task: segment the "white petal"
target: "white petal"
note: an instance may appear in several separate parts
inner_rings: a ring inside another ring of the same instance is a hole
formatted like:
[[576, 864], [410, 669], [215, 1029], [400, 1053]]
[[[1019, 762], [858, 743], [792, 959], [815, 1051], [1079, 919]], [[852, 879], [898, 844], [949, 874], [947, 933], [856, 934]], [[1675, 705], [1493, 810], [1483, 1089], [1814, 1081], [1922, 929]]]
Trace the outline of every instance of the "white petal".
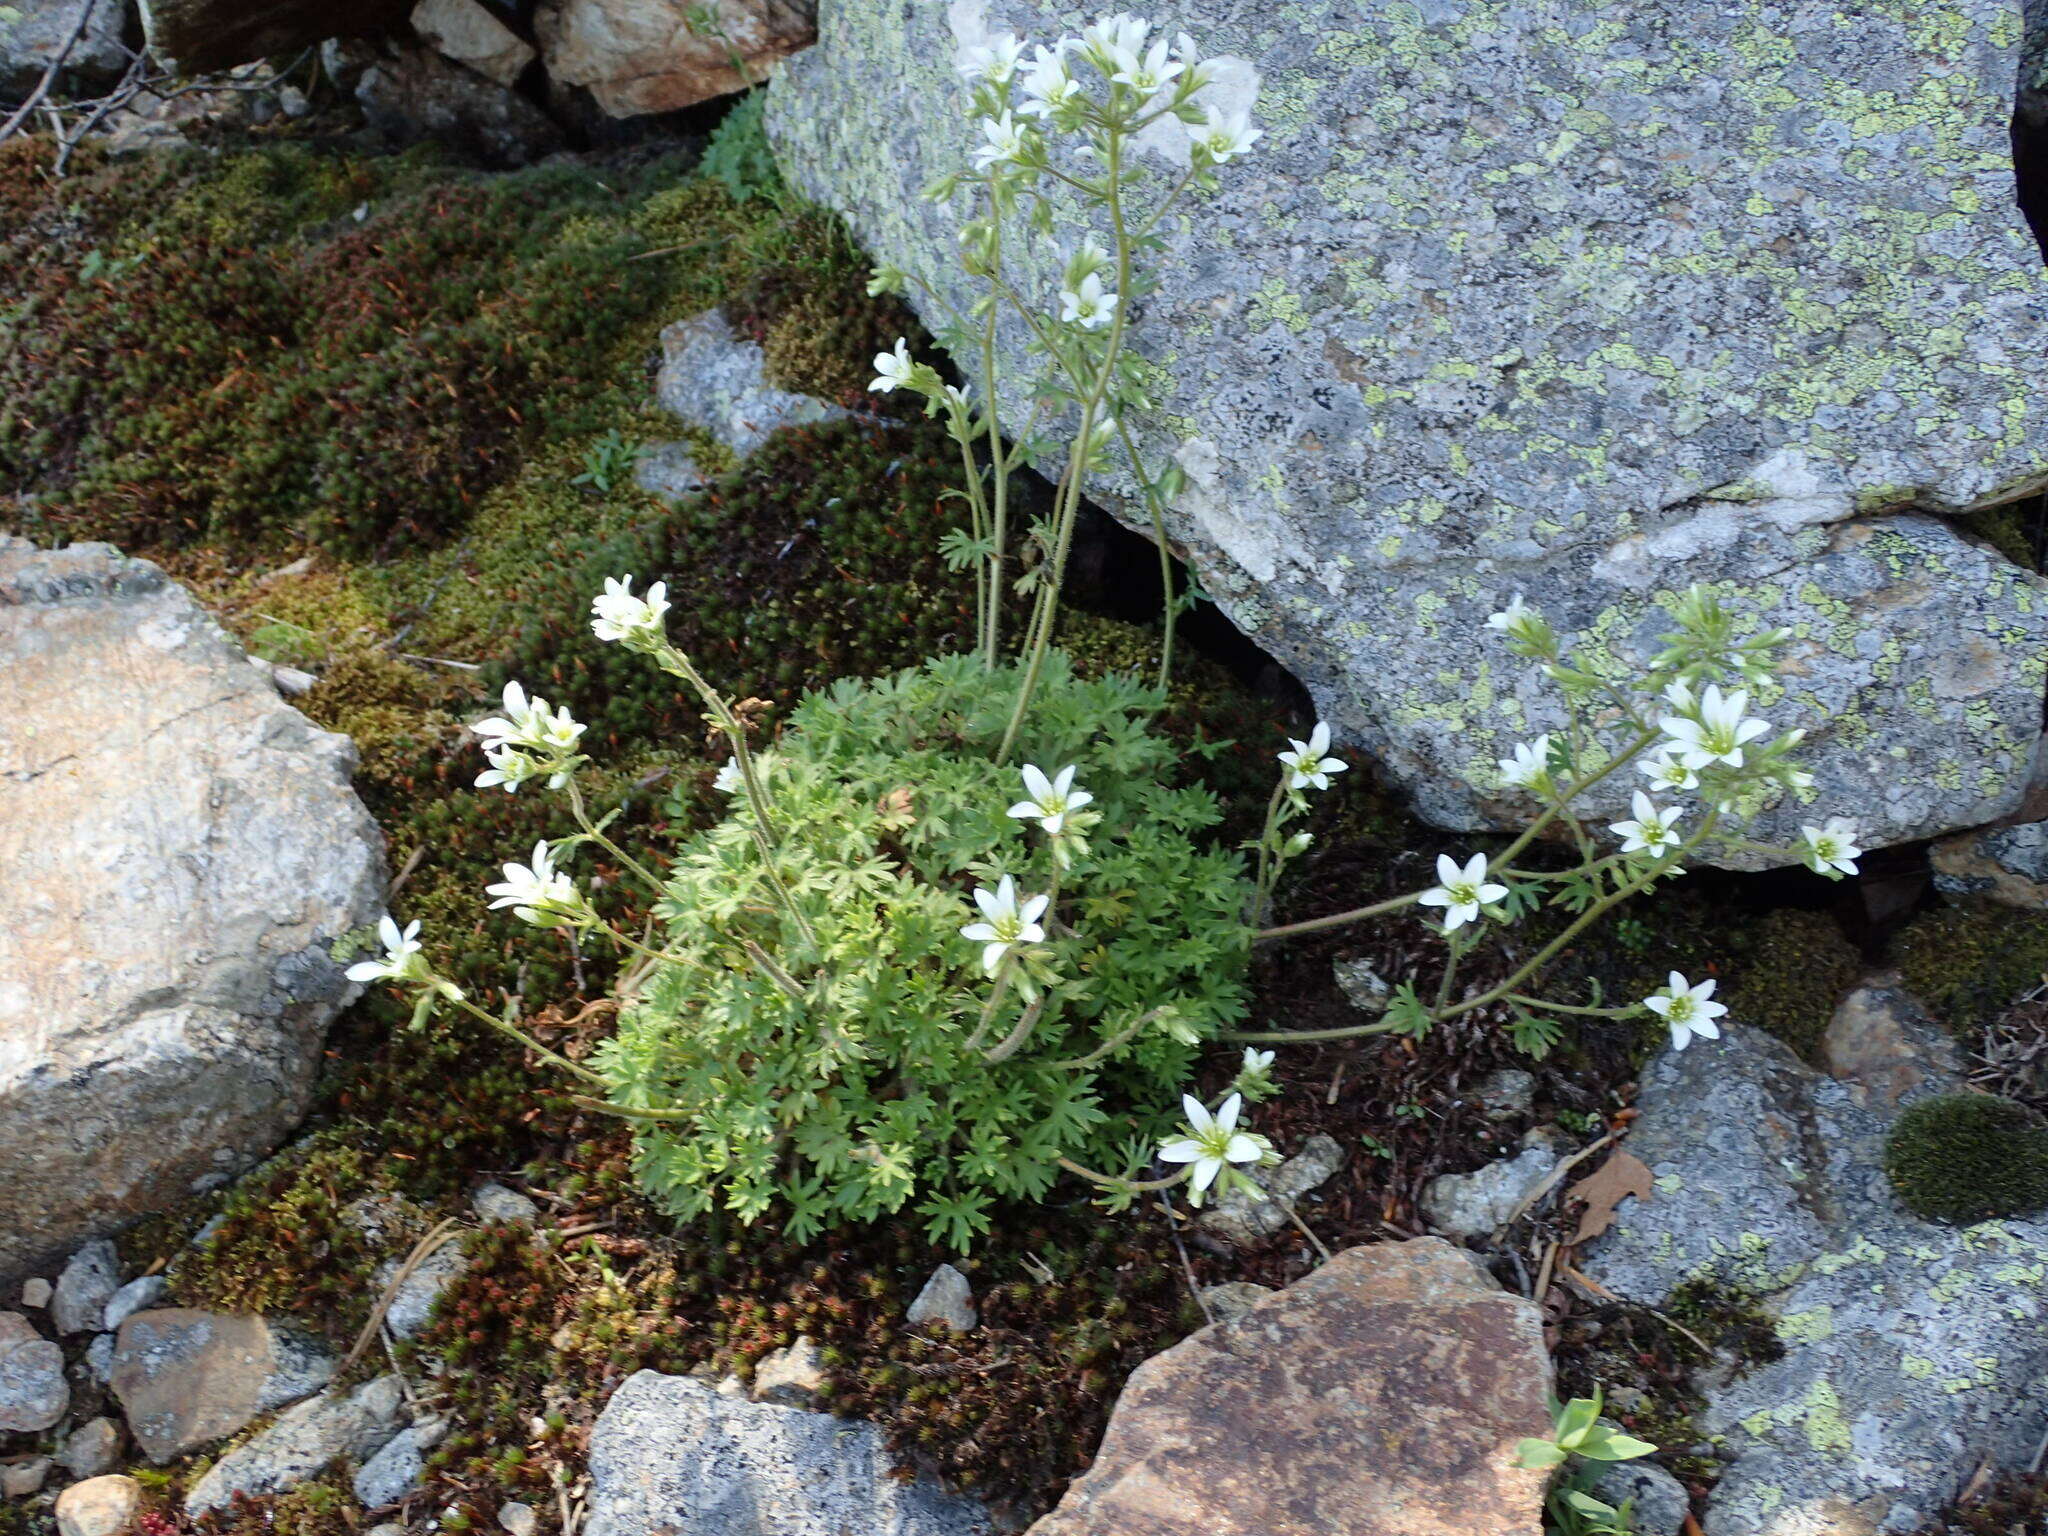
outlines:
[[1224, 1102], [1217, 1113], [1215, 1125], [1218, 1130], [1227, 1133], [1234, 1131], [1242, 1109], [1242, 1094], [1233, 1093]]
[[1164, 1161], [1179, 1163], [1193, 1162], [1203, 1154], [1202, 1143], [1192, 1138], [1184, 1138], [1162, 1144], [1157, 1155]]

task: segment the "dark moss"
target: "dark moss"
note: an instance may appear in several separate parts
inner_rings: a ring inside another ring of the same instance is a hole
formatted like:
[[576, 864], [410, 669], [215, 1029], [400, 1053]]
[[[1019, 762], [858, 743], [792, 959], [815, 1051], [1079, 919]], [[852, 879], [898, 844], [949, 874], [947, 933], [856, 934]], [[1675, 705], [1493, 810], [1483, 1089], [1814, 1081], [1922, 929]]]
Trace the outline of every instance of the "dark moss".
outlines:
[[1962, 904], [1920, 914], [1894, 936], [1890, 953], [1908, 988], [1947, 1029], [1960, 1036], [1971, 1037], [2040, 982], [2048, 967], [2048, 914]]
[[1751, 925], [1740, 937], [1729, 960], [1726, 999], [1735, 1020], [1770, 1031], [1803, 1057], [1811, 1059], [1840, 999], [1856, 985], [1862, 970], [1859, 954], [1829, 913], [1791, 908], [1770, 913]]
[[1924, 1100], [1906, 1109], [1893, 1128], [1886, 1143], [1885, 1167], [1895, 1192], [1907, 1207], [1927, 1219], [1961, 1224], [2029, 1213], [2048, 1207], [2048, 1121], [2017, 1102], [1979, 1093], [1957, 1093]]

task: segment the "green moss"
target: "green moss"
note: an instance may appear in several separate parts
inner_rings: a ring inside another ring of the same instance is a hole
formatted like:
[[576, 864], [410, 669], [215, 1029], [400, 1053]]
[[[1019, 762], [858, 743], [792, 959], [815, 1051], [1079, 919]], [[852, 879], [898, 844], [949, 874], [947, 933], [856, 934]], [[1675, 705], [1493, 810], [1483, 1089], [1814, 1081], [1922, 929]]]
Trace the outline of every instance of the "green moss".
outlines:
[[1841, 998], [1856, 985], [1861, 973], [1860, 957], [1831, 916], [1824, 912], [1784, 909], [1766, 915], [1739, 938], [1729, 959], [1726, 997], [1733, 1019], [1770, 1031], [1804, 1057], [1811, 1058]]
[[1989, 543], [2008, 559], [2028, 570], [2043, 571], [2044, 549], [2048, 549], [2048, 500], [2033, 498], [2026, 501], [2006, 504], [1957, 517], [1955, 521], [1962, 530]]
[[1920, 1101], [1903, 1112], [1887, 1140], [1884, 1165], [1897, 1195], [1909, 1209], [1930, 1220], [1963, 1223], [2030, 1213], [2048, 1206], [2048, 1122], [2022, 1104], [1985, 1094], [1959, 1093]]
[[1934, 1018], [1959, 1036], [1972, 1036], [2048, 974], [2048, 914], [1977, 905], [1957, 905], [1923, 913], [1906, 925], [1893, 939], [1890, 955], [1910, 992], [1927, 1006]]

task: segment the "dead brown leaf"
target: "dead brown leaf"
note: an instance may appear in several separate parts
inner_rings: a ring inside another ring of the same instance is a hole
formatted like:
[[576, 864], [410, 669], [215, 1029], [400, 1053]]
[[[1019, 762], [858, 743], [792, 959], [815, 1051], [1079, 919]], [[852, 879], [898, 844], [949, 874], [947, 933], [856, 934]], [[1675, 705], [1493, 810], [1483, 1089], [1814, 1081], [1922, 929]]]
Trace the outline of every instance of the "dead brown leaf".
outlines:
[[908, 787], [900, 787], [887, 792], [877, 801], [877, 812], [880, 817], [895, 826], [907, 827], [914, 824], [915, 818], [913, 811], [913, 790]]
[[1624, 1150], [1617, 1149], [1593, 1172], [1570, 1187], [1566, 1198], [1585, 1202], [1572, 1244], [1576, 1246], [1604, 1233], [1613, 1222], [1620, 1201], [1632, 1195], [1646, 1201], [1652, 1197], [1653, 1183], [1651, 1172], [1643, 1162]]

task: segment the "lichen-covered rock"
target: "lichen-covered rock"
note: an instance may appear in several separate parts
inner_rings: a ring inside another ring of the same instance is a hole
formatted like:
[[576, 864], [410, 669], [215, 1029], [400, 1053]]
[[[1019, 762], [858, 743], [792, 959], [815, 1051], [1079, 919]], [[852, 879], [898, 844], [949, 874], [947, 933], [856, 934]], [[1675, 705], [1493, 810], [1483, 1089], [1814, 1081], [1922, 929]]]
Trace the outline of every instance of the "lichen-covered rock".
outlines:
[[260, 1415], [315, 1393], [331, 1379], [336, 1363], [314, 1343], [256, 1317], [174, 1308], [137, 1313], [120, 1328], [108, 1372], [109, 1385], [125, 1412], [131, 1432], [147, 1456], [161, 1465], [240, 1430]]
[[589, 1450], [591, 1487], [585, 1536], [644, 1536], [667, 1529], [700, 1536], [990, 1536], [993, 1526], [980, 1506], [944, 1493], [927, 1481], [901, 1482], [890, 1475], [891, 1460], [874, 1426], [723, 1394], [702, 1381], [641, 1370], [619, 1387], [592, 1429]]
[[1422, 1212], [1435, 1230], [1456, 1238], [1483, 1238], [1507, 1222], [1555, 1169], [1559, 1155], [1545, 1143], [1528, 1147], [1513, 1158], [1498, 1160], [1471, 1172], [1435, 1176], [1425, 1187], [1421, 1199]]
[[1936, 889], [1951, 897], [1978, 897], [2025, 910], [2048, 911], [2048, 822], [2038, 821], [1962, 833], [1936, 842], [1929, 852]]
[[347, 1392], [332, 1388], [287, 1410], [260, 1433], [219, 1459], [185, 1497], [186, 1511], [195, 1517], [226, 1506], [238, 1495], [254, 1496], [285, 1491], [315, 1476], [344, 1457], [360, 1461], [377, 1453], [402, 1427], [403, 1388], [397, 1375], [384, 1375]]
[[0, 98], [25, 97], [60, 58], [60, 94], [113, 82], [127, 65], [127, 56], [121, 46], [125, 6], [115, 0], [93, 0], [90, 13], [85, 12], [89, 0], [16, 0], [0, 9]]
[[16, 1274], [225, 1177], [271, 1149], [304, 1112], [328, 1023], [354, 991], [328, 953], [338, 936], [374, 921], [383, 906], [382, 838], [348, 782], [354, 756], [346, 739], [320, 730], [280, 700], [270, 680], [161, 569], [98, 544], [45, 552], [0, 534], [0, 831], [0, 1151], [0, 1276]]
[[398, 1502], [423, 1483], [425, 1471], [425, 1455], [437, 1438], [430, 1430], [417, 1426], [410, 1426], [399, 1431], [381, 1448], [365, 1459], [352, 1477], [352, 1487], [358, 1500], [368, 1509], [378, 1509]]
[[69, 1408], [71, 1397], [61, 1346], [42, 1337], [30, 1322], [15, 1312], [0, 1312], [0, 1434], [41, 1431], [59, 1422]]
[[1537, 1536], [1545, 1474], [1515, 1466], [1519, 1440], [1546, 1432], [1550, 1364], [1537, 1311], [1526, 1299], [1504, 1293], [1468, 1256], [1437, 1238], [1352, 1248], [1229, 1321], [1214, 1323], [1140, 1366], [1129, 1378], [1093, 1464], [1029, 1536], [1480, 1536]]
[[[1303, 677], [1326, 717], [1379, 756], [1428, 817], [1451, 828], [1513, 825], [1529, 807], [1503, 793], [1494, 765], [1511, 740], [1559, 724], [1551, 692], [1488, 639], [1483, 619], [1517, 591], [1597, 651], [1643, 658], [1668, 626], [1652, 595], [1704, 581], [1756, 624], [1794, 627], [1783, 694], [1762, 699], [1778, 722], [1808, 727], [1819, 805], [1859, 816], [1869, 846], [1981, 824], [2015, 809], [2037, 739], [2048, 646], [2048, 584], [1929, 517], [2016, 493], [2048, 477], [2048, 271], [2013, 203], [2009, 136], [2021, 18], [2015, 0], [1959, 0], [1934, 12], [1909, 4], [1642, 3], [1619, 8], [1477, 0], [1381, 7], [1331, 0], [1274, 8], [1188, 0], [1149, 14], [1241, 62], [1224, 73], [1225, 98], [1259, 75], [1261, 141], [1214, 198], [1166, 221], [1158, 294], [1145, 300], [1133, 331], [1156, 410], [1133, 424], [1152, 466], [1176, 452], [1189, 480], [1167, 526], [1225, 612]], [[955, 262], [958, 212], [917, 196], [934, 176], [965, 168], [974, 138], [951, 67], [956, 43], [987, 25], [1046, 40], [1072, 21], [1046, 0], [964, 0], [958, 5], [824, 5], [818, 42], [771, 85], [768, 127], [786, 170], [806, 192], [844, 211], [869, 249], [962, 305], [975, 291]], [[1067, 250], [1033, 237], [1008, 243], [1028, 287], [1055, 271]], [[1119, 466], [1090, 488], [1136, 527], [1147, 523]], [[1023, 336], [1010, 330], [1008, 423], [1023, 422]], [[1767, 813], [1766, 835], [1796, 837], [1798, 807]]]
[[765, 378], [765, 356], [760, 345], [736, 335], [722, 313], [714, 310], [670, 324], [661, 331], [663, 358], [657, 377], [658, 403], [682, 422], [708, 432], [743, 459], [780, 428], [843, 419], [850, 413], [823, 400], [773, 387]]
[[[1720, 1040], [1661, 1055], [1647, 1070], [1628, 1150], [1651, 1168], [1656, 1191], [1649, 1201], [1627, 1200], [1584, 1266], [1595, 1280], [1625, 1299], [1661, 1306], [1678, 1286], [1701, 1276], [1747, 1293], [1774, 1321], [1785, 1354], [1708, 1383], [1700, 1425], [1730, 1462], [1709, 1502], [1706, 1536], [1863, 1536], [1915, 1530], [1945, 1504], [1981, 1462], [2022, 1467], [2032, 1458], [2048, 1416], [2039, 1385], [2048, 1369], [2048, 1222], [2011, 1220], [1959, 1229], [1918, 1220], [1895, 1200], [1883, 1169], [1884, 1140], [1900, 1109], [1889, 1097], [1890, 1076], [1853, 1084], [1811, 1070], [1771, 1036], [1731, 1023]], [[1953, 1085], [1933, 1066], [1897, 1102], [1909, 1105]]]
[[811, 43], [815, 35], [815, 0], [649, 0], [545, 0], [534, 17], [546, 66], [553, 80], [589, 88], [601, 109], [615, 119], [671, 111], [760, 84], [779, 60]]
[[68, 1335], [88, 1331], [103, 1331], [107, 1305], [120, 1287], [120, 1269], [117, 1249], [111, 1241], [102, 1239], [84, 1245], [68, 1260], [54, 1287], [50, 1304], [51, 1319], [60, 1334]]

